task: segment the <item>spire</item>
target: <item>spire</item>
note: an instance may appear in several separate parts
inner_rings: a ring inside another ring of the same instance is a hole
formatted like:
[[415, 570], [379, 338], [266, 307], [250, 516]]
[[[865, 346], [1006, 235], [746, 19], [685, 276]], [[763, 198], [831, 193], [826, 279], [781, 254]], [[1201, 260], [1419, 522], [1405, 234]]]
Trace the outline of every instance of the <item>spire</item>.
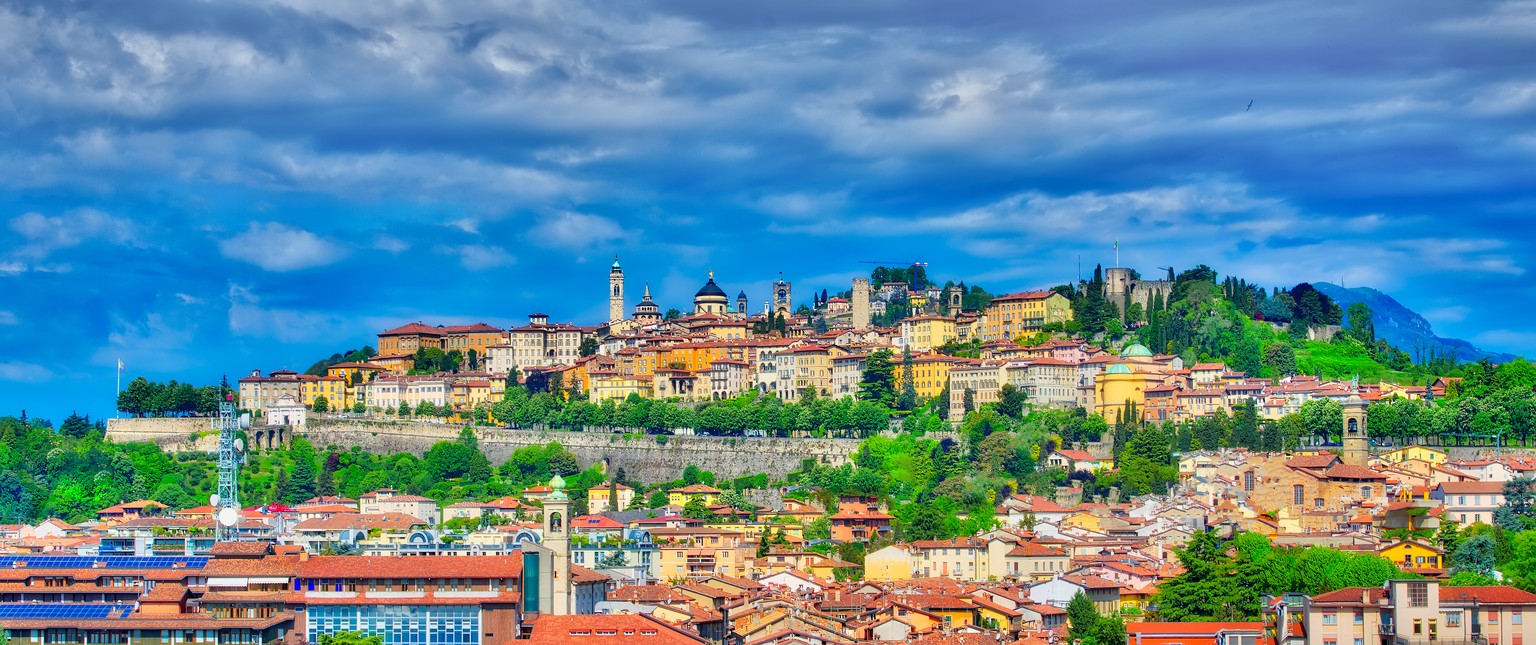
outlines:
[[613, 263], [612, 268], [617, 270], [621, 268], [617, 254], [615, 254], [615, 258]]
[[650, 294], [648, 282], [646, 282], [643, 293], [643, 299], [647, 300], [651, 299], [651, 294]]
[[714, 273], [712, 269], [711, 268], [708, 272], [708, 277], [710, 281], [712, 281], [714, 277]]

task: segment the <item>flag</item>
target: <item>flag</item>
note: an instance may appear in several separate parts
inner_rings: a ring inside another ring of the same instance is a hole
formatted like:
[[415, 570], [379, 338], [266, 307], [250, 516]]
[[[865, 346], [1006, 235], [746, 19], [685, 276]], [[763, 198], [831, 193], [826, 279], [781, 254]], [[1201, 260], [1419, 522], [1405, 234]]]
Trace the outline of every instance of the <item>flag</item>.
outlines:
[[117, 363], [117, 368], [120, 373], [124, 368], [124, 364], [123, 362], [120, 358]]
[[1113, 250], [1118, 251], [1118, 239], [1116, 238], [1114, 242], [1113, 249]]

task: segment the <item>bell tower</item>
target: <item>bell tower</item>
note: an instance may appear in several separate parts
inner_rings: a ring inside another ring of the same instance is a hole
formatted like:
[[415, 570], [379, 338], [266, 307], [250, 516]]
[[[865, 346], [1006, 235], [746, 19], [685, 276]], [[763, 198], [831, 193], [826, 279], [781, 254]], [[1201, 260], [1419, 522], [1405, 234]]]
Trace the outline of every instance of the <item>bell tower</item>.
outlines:
[[610, 271], [609, 280], [609, 322], [625, 320], [624, 293], [624, 279], [623, 272], [616, 255]]
[[1356, 394], [1352, 394], [1342, 405], [1343, 426], [1342, 432], [1343, 442], [1342, 458], [1345, 464], [1362, 467], [1367, 467], [1369, 459], [1369, 438], [1367, 426], [1367, 404]]
[[568, 615], [573, 613], [572, 581], [570, 575], [570, 562], [569, 513], [571, 501], [564, 491], [566, 481], [558, 474], [548, 483], [552, 491], [544, 500], [543, 546], [550, 551], [551, 569], [552, 602], [549, 612], [555, 615]]
[[792, 300], [792, 287], [791, 283], [781, 278], [773, 284], [772, 302], [774, 312], [786, 317], [793, 315]]

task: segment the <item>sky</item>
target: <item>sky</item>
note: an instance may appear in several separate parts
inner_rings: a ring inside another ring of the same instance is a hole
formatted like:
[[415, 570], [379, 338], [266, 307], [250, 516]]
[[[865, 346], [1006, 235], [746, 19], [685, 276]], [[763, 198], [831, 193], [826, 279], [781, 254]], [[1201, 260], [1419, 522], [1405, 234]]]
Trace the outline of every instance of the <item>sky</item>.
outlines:
[[1339, 2], [1331, 0], [1024, 2], [638, 0], [634, 2], [359, 0], [93, 2], [0, 0], [0, 414], [112, 414], [117, 361], [133, 376], [207, 383], [257, 370], [300, 369], [329, 354], [373, 343], [379, 330], [407, 322], [513, 324], [540, 310], [560, 322], [594, 323], [605, 317], [607, 269], [616, 254], [627, 272], [631, 307], [647, 281], [661, 306], [685, 308], [710, 269], [730, 294], [745, 290], [757, 309], [781, 273], [805, 301], [812, 289], [838, 290], [877, 261], [927, 261], [930, 275], [1008, 292], [1069, 282], [1096, 264], [1133, 266], [1146, 274], [1203, 263], [1268, 287], [1315, 280], [1379, 288], [1430, 319], [1439, 333], [1500, 351], [1536, 356], [1531, 273], [1536, 250], [1536, 2]]

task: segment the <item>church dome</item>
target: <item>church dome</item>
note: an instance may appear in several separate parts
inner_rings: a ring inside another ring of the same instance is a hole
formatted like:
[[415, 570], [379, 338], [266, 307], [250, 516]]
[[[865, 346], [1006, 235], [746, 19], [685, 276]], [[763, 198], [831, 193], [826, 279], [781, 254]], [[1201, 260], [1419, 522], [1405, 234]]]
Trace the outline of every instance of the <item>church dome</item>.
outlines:
[[1133, 372], [1127, 364], [1119, 363], [1110, 365], [1105, 371], [1105, 374], [1115, 375], [1116, 374], [1132, 374]]
[[1146, 347], [1139, 343], [1131, 343], [1124, 348], [1121, 353], [1121, 357], [1151, 357], [1153, 353]]
[[718, 299], [722, 301], [728, 299], [727, 294], [715, 282], [711, 276], [707, 283], [696, 293], [695, 300], [706, 299]]

